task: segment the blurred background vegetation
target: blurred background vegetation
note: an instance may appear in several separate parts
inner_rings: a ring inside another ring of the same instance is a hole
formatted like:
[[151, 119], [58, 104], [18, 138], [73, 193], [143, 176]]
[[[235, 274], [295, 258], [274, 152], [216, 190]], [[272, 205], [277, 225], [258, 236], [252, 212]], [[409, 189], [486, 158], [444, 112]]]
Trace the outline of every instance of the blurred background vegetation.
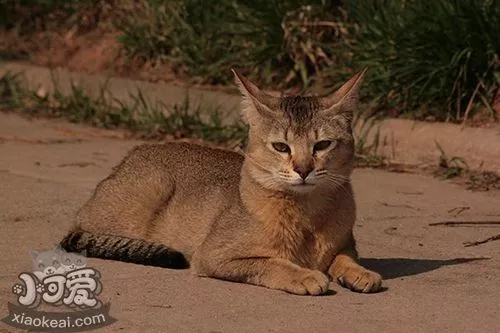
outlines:
[[[362, 93], [372, 104], [372, 114], [442, 121], [462, 121], [479, 113], [496, 120], [495, 106], [500, 99], [500, 0], [382, 0], [374, 1], [352, 0], [337, 1], [329, 0], [224, 0], [214, 1], [190, 0], [109, 0], [2, 0], [0, 4], [0, 32], [28, 39], [37, 31], [70, 31], [73, 35], [84, 34], [96, 29], [114, 33], [119, 43], [121, 55], [129, 59], [139, 59], [153, 66], [168, 64], [177, 77], [205, 84], [222, 85], [233, 83], [229, 68], [236, 67], [268, 89], [283, 90], [292, 88], [302, 92], [327, 90], [365, 66], [369, 67], [369, 74]], [[5, 47], [1, 52], [4, 56], [14, 51]]]

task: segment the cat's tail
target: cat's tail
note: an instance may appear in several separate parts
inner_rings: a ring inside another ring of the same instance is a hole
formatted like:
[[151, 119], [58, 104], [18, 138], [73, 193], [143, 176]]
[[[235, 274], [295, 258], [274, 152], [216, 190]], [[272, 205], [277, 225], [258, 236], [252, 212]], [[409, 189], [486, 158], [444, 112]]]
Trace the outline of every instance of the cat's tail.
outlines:
[[60, 243], [61, 247], [68, 252], [81, 252], [85, 250], [88, 257], [92, 257], [133, 263], [138, 264], [154, 266], [177, 269], [189, 268], [189, 263], [182, 253], [171, 249], [163, 245], [148, 242], [139, 239], [135, 239], [112, 235], [97, 235], [81, 230], [73, 230]]

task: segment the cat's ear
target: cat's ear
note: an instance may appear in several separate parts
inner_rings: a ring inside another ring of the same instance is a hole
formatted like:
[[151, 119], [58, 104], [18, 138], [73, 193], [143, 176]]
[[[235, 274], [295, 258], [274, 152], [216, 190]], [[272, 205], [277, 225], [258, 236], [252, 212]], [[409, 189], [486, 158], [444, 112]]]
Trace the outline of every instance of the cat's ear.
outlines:
[[30, 254], [33, 260], [34, 258], [34, 260], [38, 257], [39, 253], [39, 252], [35, 250], [30, 250]]
[[235, 77], [235, 81], [239, 89], [243, 96], [242, 108], [243, 114], [246, 119], [251, 125], [259, 118], [277, 119], [278, 114], [275, 110], [279, 107], [279, 98], [271, 96], [263, 92], [254, 84], [234, 69], [231, 69]]
[[87, 257], [87, 250], [85, 249], [79, 253], [81, 255], [85, 257]]
[[359, 98], [359, 90], [368, 68], [365, 68], [356, 74], [333, 93], [320, 99], [320, 103], [322, 108], [322, 113], [331, 115], [343, 113], [347, 116], [351, 117], [356, 110]]

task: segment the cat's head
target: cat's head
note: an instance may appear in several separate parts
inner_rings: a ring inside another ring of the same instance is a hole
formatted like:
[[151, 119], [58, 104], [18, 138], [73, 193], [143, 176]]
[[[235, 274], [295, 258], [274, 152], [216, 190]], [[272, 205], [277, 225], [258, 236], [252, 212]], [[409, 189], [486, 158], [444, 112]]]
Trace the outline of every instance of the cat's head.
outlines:
[[351, 174], [354, 162], [354, 140], [352, 130], [352, 119], [357, 106], [360, 85], [366, 70], [355, 75], [332, 94], [323, 97], [307, 96], [275, 97], [265, 93], [239, 73], [233, 70], [236, 81], [243, 96], [242, 108], [243, 116], [250, 126], [248, 144], [246, 154], [246, 169], [254, 180], [264, 187], [274, 190], [282, 190], [300, 193], [308, 192], [316, 188], [337, 188], [346, 182]]

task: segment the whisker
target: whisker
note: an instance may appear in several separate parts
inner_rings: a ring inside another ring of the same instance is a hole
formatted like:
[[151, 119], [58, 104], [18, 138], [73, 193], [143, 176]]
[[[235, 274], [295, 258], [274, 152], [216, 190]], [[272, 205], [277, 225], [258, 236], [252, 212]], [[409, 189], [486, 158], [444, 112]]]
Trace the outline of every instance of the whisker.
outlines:
[[266, 167], [259, 163], [256, 159], [249, 155], [244, 156], [253, 162], [251, 163], [253, 163], [257, 166], [264, 170], [264, 171], [271, 172], [271, 170], [270, 170]]
[[329, 174], [326, 178], [327, 181], [333, 185], [335, 190], [339, 189], [345, 194], [352, 196], [352, 192], [348, 191], [345, 185], [348, 184], [349, 177], [343, 176], [341, 175]]

